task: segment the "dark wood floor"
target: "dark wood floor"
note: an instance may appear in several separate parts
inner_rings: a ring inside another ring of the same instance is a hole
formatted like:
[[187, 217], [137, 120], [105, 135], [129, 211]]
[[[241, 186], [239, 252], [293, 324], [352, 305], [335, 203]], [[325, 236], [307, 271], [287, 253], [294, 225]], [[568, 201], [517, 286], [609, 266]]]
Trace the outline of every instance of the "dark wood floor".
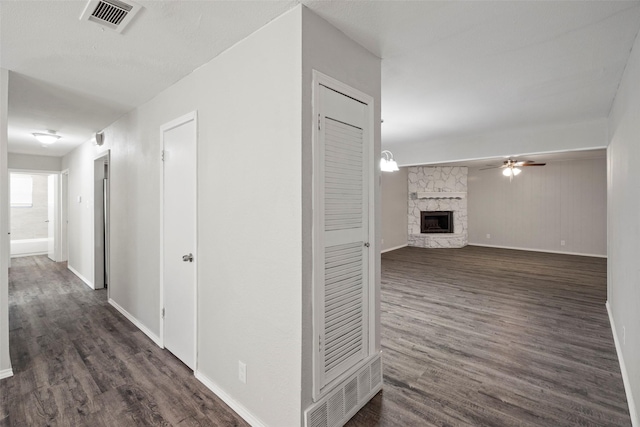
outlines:
[[382, 258], [382, 343], [384, 354], [384, 390], [347, 424], [355, 426], [631, 426], [630, 418], [606, 308], [606, 259], [473, 247], [460, 249], [431, 249], [405, 248], [384, 254]]
[[[460, 249], [428, 249], [406, 248], [382, 255], [382, 341], [385, 365], [385, 389], [349, 422], [349, 426], [631, 426], [623, 386], [604, 303], [606, 299], [606, 261], [601, 259], [471, 247]], [[0, 381], [0, 425], [75, 425], [79, 426], [178, 425], [234, 426], [247, 424], [193, 377], [191, 372], [169, 353], [160, 349], [106, 302], [106, 291], [91, 291], [61, 264], [56, 264], [43, 257], [14, 259], [10, 275], [10, 339], [14, 377]]]
[[14, 376], [0, 381], [0, 425], [19, 426], [43, 426], [47, 425], [70, 426], [246, 426], [245, 422], [195, 378], [189, 369], [169, 353], [159, 348], [132, 324], [108, 304], [105, 290], [92, 291], [61, 264], [57, 264], [42, 256], [13, 259], [10, 271], [10, 349]]

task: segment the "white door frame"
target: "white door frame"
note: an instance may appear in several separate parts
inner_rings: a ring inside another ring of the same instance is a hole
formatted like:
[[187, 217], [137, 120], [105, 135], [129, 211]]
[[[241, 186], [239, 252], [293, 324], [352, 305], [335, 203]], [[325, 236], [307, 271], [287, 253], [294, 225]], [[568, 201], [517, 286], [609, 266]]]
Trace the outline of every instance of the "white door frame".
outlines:
[[[92, 276], [94, 290], [96, 287], [96, 283], [102, 283], [102, 287], [97, 289], [104, 289], [104, 274], [107, 267], [104, 262], [107, 254], [103, 253], [103, 257], [102, 280], [99, 282], [96, 279], [96, 255], [95, 251], [96, 243], [95, 239], [96, 235], [95, 233], [96, 223], [95, 225], [96, 218], [95, 211], [98, 204], [96, 188], [95, 175], [95, 162], [101, 160], [106, 160], [107, 164], [110, 164], [110, 149], [107, 150], [94, 157], [92, 164], [94, 168], [92, 169], [93, 183], [93, 211], [92, 213], [94, 221], [93, 226], [93, 246], [94, 250], [93, 257], [93, 278]], [[109, 239], [108, 230], [103, 230], [106, 239]], [[109, 288], [107, 288], [108, 298], [110, 297]], [[104, 245], [103, 251], [107, 250], [107, 245]], [[111, 213], [107, 212], [107, 216], [109, 217]], [[100, 192], [101, 198], [103, 193]]]
[[[376, 355], [375, 338], [376, 331], [375, 324], [376, 313], [375, 296], [376, 267], [374, 249], [376, 248], [375, 241], [375, 181], [378, 177], [375, 159], [376, 154], [374, 148], [374, 98], [316, 70], [313, 70], [312, 89], [313, 106], [312, 147], [313, 165], [314, 171], [325, 166], [319, 163], [317, 152], [320, 134], [318, 127], [315, 123], [322, 111], [320, 91], [321, 86], [334, 90], [366, 105], [367, 111], [367, 127], [364, 131], [364, 143], [370, 147], [368, 152], [369, 158], [365, 159], [369, 171], [368, 176], [368, 241], [372, 243], [369, 248], [368, 279], [369, 284], [374, 284], [368, 291], [368, 355], [363, 362], [350, 369], [323, 387], [320, 384], [320, 376], [317, 369], [321, 361], [319, 359], [318, 327], [321, 323], [320, 313], [314, 311], [313, 318], [313, 397], [315, 401], [371, 360]], [[320, 263], [321, 255], [317, 253], [319, 243], [323, 245], [324, 239], [322, 234], [323, 224], [319, 223], [318, 217], [314, 215], [313, 222], [313, 280], [312, 307], [316, 307], [318, 298], [316, 294], [319, 290], [316, 278], [316, 270]], [[317, 185], [314, 173], [313, 190], [313, 210], [316, 210]]]
[[165, 124], [160, 127], [160, 142], [161, 150], [159, 158], [161, 162], [160, 173], [160, 250], [159, 254], [160, 266], [160, 302], [159, 309], [160, 329], [159, 344], [161, 348], [164, 348], [164, 318], [163, 314], [164, 304], [164, 269], [163, 265], [164, 249], [164, 190], [165, 186], [164, 177], [164, 151], [165, 147], [164, 136], [165, 132], [193, 120], [196, 128], [196, 142], [195, 146], [196, 168], [195, 174], [196, 178], [195, 223], [196, 230], [195, 237], [195, 243], [196, 247], [194, 261], [194, 267], [195, 271], [194, 278], [194, 316], [193, 320], [194, 336], [194, 355], [193, 368], [194, 376], [197, 371], [198, 363], [198, 264], [199, 253], [198, 222], [198, 170], [197, 166], [198, 148], [198, 131], [197, 110], [186, 114]]
[[[60, 235], [61, 261], [68, 261], [69, 248], [68, 233], [69, 202], [68, 192], [69, 176], [69, 168], [60, 171]], [[62, 184], [66, 175], [66, 187]]]

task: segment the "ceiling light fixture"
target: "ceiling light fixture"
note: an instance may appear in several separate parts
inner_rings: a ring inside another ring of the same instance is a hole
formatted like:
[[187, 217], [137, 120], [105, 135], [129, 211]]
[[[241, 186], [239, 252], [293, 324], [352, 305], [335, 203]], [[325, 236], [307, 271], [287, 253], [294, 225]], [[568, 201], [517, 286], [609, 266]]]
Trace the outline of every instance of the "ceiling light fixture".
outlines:
[[381, 158], [380, 165], [381, 171], [386, 172], [393, 172], [399, 170], [398, 166], [396, 162], [393, 158], [393, 154], [388, 150], [384, 150], [381, 154], [383, 157]]
[[47, 133], [32, 133], [32, 134], [40, 143], [48, 145], [54, 143], [59, 139], [62, 137], [58, 135], [57, 135], [55, 131], [49, 130], [48, 129]]
[[515, 167], [513, 163], [510, 164], [507, 164], [505, 169], [502, 171], [503, 175], [510, 178], [511, 179], [521, 173], [521, 169]]

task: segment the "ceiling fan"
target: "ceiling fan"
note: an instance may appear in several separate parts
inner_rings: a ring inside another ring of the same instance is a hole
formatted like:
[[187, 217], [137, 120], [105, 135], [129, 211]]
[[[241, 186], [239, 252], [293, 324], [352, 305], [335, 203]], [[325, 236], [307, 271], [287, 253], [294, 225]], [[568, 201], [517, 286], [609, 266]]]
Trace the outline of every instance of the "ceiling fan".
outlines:
[[504, 169], [503, 171], [503, 175], [511, 178], [518, 175], [521, 171], [520, 167], [539, 166], [545, 166], [547, 163], [539, 163], [532, 161], [518, 161], [514, 159], [509, 158], [503, 162], [503, 165], [499, 166], [490, 166], [479, 170], [483, 170], [500, 168]]

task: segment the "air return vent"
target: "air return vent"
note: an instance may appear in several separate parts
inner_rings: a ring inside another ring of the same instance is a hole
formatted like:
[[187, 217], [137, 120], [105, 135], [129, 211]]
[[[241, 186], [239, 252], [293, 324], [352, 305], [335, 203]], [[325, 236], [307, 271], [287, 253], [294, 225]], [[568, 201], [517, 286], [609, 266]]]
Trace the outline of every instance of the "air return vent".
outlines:
[[305, 427], [335, 427], [342, 426], [382, 388], [382, 365], [380, 355], [376, 355], [360, 370], [347, 378], [337, 387], [305, 411]]
[[79, 19], [94, 22], [102, 26], [113, 30], [119, 33], [126, 27], [140, 9], [141, 6], [131, 1], [111, 0], [90, 0]]

